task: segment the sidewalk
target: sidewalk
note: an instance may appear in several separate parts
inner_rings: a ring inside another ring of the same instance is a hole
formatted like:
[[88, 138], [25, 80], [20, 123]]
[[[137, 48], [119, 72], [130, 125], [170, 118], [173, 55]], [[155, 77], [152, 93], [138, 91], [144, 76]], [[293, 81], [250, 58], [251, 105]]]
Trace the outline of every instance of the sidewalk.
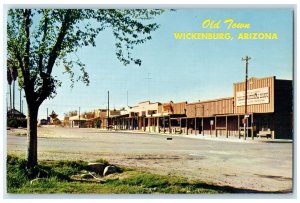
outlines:
[[178, 137], [182, 137], [194, 139], [198, 139], [214, 141], [232, 142], [249, 143], [263, 143], [261, 142], [270, 143], [291, 143], [294, 141], [292, 140], [284, 139], [280, 139], [262, 138], [254, 137], [253, 141], [251, 137], [248, 137], [245, 141], [243, 136], [242, 135], [239, 139], [237, 136], [229, 136], [227, 139], [226, 136], [219, 136], [211, 135], [203, 134], [205, 135], [199, 134], [188, 134], [190, 135], [182, 134], [171, 134], [167, 133], [147, 132], [143, 131], [135, 130], [137, 131], [127, 130], [111, 130], [107, 131], [106, 129], [102, 129], [100, 130], [106, 132], [125, 133], [143, 134], [154, 135], [160, 135], [173, 138]]

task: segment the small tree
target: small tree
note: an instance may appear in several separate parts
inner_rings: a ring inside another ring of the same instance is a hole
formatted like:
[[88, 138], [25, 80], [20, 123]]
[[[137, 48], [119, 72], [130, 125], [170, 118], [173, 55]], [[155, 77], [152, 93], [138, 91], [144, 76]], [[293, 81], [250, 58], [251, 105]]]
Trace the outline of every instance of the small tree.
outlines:
[[56, 94], [56, 88], [62, 84], [52, 74], [54, 68], [60, 64], [64, 66], [64, 71], [70, 74], [70, 78], [73, 86], [75, 80], [74, 77], [73, 67], [78, 66], [82, 72], [82, 76], [79, 76], [76, 81], [80, 80], [89, 85], [89, 76], [85, 69], [85, 65], [77, 58], [75, 59], [68, 56], [72, 53], [76, 53], [79, 48], [90, 45], [96, 46], [95, 41], [96, 36], [106, 28], [110, 28], [115, 39], [116, 53], [117, 58], [125, 65], [133, 63], [141, 66], [141, 60], [132, 57], [131, 52], [135, 45], [141, 44], [151, 39], [151, 32], [159, 28], [158, 24], [146, 21], [153, 19], [153, 17], [162, 13], [162, 10], [150, 10], [146, 9], [134, 10], [74, 9], [10, 9], [8, 13], [7, 36], [8, 55], [12, 57], [13, 61], [17, 62], [17, 68], [19, 72], [19, 85], [24, 88], [28, 111], [28, 116], [27, 137], [28, 141], [27, 160], [27, 167], [34, 167], [37, 163], [37, 123], [38, 111], [40, 106], [46, 98], [53, 98]]
[[65, 118], [66, 117], [70, 117], [75, 116], [78, 114], [77, 111], [78, 110], [73, 110], [75, 111], [70, 111], [66, 113], [64, 113]]

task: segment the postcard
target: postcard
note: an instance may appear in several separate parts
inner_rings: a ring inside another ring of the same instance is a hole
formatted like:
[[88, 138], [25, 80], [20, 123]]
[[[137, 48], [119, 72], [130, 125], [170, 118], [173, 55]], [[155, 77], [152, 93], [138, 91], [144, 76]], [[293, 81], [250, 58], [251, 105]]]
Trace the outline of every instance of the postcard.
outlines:
[[280, 194], [290, 197], [294, 192], [293, 162], [294, 122], [294, 35], [294, 7], [253, 7], [145, 8], [125, 8], [111, 9], [98, 7], [92, 8], [47, 8], [43, 7], [23, 8], [11, 6], [6, 9], [6, 67], [5, 94], [7, 111], [6, 118], [6, 186], [5, 191], [8, 195], [31, 194], [96, 194], [100, 195], [127, 194], [137, 195], [144, 194], [195, 194], [200, 195], [213, 194]]

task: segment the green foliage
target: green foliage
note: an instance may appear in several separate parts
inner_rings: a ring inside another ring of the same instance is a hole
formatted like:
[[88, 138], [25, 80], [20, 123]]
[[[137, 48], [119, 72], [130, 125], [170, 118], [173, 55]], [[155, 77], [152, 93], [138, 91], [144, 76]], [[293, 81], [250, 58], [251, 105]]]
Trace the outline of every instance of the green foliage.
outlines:
[[18, 123], [17, 119], [7, 119], [7, 125], [8, 127], [17, 128], [18, 127]]
[[109, 163], [106, 159], [102, 158], [95, 160], [95, 162], [100, 163], [101, 163], [107, 166], [108, 164], [109, 166]]
[[21, 127], [26, 128], [27, 126], [27, 119], [23, 118], [7, 118], [7, 126], [9, 127], [16, 128]]
[[[96, 46], [95, 40], [99, 33], [106, 29], [110, 29], [116, 41], [116, 55], [120, 62], [126, 65], [133, 63], [141, 66], [141, 60], [137, 58], [132, 57], [132, 51], [135, 46], [144, 43], [151, 38], [151, 33], [160, 26], [152, 21], [154, 17], [163, 13], [163, 10], [151, 9], [135, 9], [131, 10], [121, 9], [9, 9], [8, 14], [7, 33], [8, 57], [19, 74], [20, 85], [23, 87], [24, 83], [34, 91], [34, 99], [40, 100], [39, 103], [48, 97], [53, 98], [56, 93], [56, 88], [60, 86], [61, 82], [52, 75], [53, 67], [62, 64], [64, 68], [63, 72], [69, 74], [73, 86], [75, 81], [81, 81], [88, 85], [90, 81], [85, 64], [82, 63], [76, 54], [79, 49], [86, 46]], [[74, 68], [78, 67], [82, 74], [75, 79]]]
[[38, 165], [41, 166], [42, 166], [48, 169], [50, 178], [51, 177], [56, 177], [59, 179], [69, 180], [69, 176], [70, 176], [80, 172], [82, 170], [88, 169], [87, 168], [87, 163], [82, 161], [43, 161]]
[[14, 156], [9, 156], [8, 154], [7, 159], [7, 187], [8, 189], [13, 188], [18, 188], [24, 186], [29, 180], [26, 175], [26, 171], [25, 167], [26, 165], [26, 161], [22, 159], [20, 159]]
[[96, 120], [94, 123], [94, 128], [100, 128], [101, 126], [101, 120]]
[[156, 187], [166, 187], [168, 184], [168, 182], [166, 178], [162, 176], [152, 174], [148, 174], [144, 173], [146, 174], [141, 174], [134, 176], [122, 181], [120, 181], [120, 184], [135, 185], [141, 185], [147, 188]]
[[64, 116], [69, 117], [70, 117], [78, 115], [78, 114], [77, 110], [73, 110], [75, 111], [70, 111], [66, 113], [64, 113]]
[[[159, 25], [152, 22], [154, 17], [161, 14], [164, 10], [138, 9], [133, 10], [115, 9], [9, 9], [7, 21], [7, 56], [9, 69], [16, 74], [7, 77], [8, 82], [14, 81], [14, 76], [18, 77], [19, 85], [25, 92], [29, 113], [33, 118], [37, 117], [39, 108], [45, 99], [55, 97], [57, 93], [57, 88], [61, 86], [61, 82], [53, 74], [53, 68], [62, 65], [65, 73], [69, 74], [71, 82], [71, 87], [73, 87], [75, 81], [82, 81], [84, 84], [89, 85], [89, 77], [85, 65], [76, 54], [81, 47], [90, 46], [96, 46], [95, 40], [101, 31], [109, 28], [115, 38], [116, 55], [120, 62], [126, 65], [133, 63], [141, 66], [141, 60], [131, 55], [133, 48], [137, 45], [142, 44], [151, 39], [151, 33], [157, 29]], [[28, 149], [28, 166], [34, 166], [37, 162], [37, 144], [35, 132], [37, 127], [34, 123], [30, 128], [35, 128], [35, 130], [30, 129]], [[82, 74], [75, 79], [74, 68], [78, 67]]]
[[[29, 170], [26, 169], [26, 161], [17, 157], [8, 155], [7, 158], [7, 191], [10, 193], [53, 193], [102, 194], [150, 194], [154, 193], [171, 194], [202, 194], [223, 193], [246, 192], [244, 191], [229, 187], [216, 186], [200, 182], [190, 181], [183, 178], [172, 176], [166, 176], [137, 171], [132, 169], [120, 168], [123, 172], [111, 177], [110, 176], [106, 177], [106, 182], [102, 183], [95, 183], [71, 181], [69, 177], [87, 169], [87, 163], [82, 161], [43, 161], [39, 162], [39, 165]], [[37, 180], [30, 183], [31, 180], [37, 178], [41, 178]]]

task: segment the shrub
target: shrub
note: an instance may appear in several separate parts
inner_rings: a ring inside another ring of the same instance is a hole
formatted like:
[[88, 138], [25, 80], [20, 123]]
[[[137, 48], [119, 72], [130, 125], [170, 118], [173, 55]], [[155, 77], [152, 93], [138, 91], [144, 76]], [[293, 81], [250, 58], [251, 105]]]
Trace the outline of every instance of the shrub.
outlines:
[[7, 126], [10, 127], [14, 128], [18, 128], [18, 123], [17, 119], [8, 119], [7, 122]]
[[94, 123], [94, 128], [100, 128], [101, 124], [101, 121], [100, 120], [96, 120]]
[[7, 127], [17, 128], [20, 127], [26, 128], [27, 126], [27, 119], [23, 118], [7, 118]]

